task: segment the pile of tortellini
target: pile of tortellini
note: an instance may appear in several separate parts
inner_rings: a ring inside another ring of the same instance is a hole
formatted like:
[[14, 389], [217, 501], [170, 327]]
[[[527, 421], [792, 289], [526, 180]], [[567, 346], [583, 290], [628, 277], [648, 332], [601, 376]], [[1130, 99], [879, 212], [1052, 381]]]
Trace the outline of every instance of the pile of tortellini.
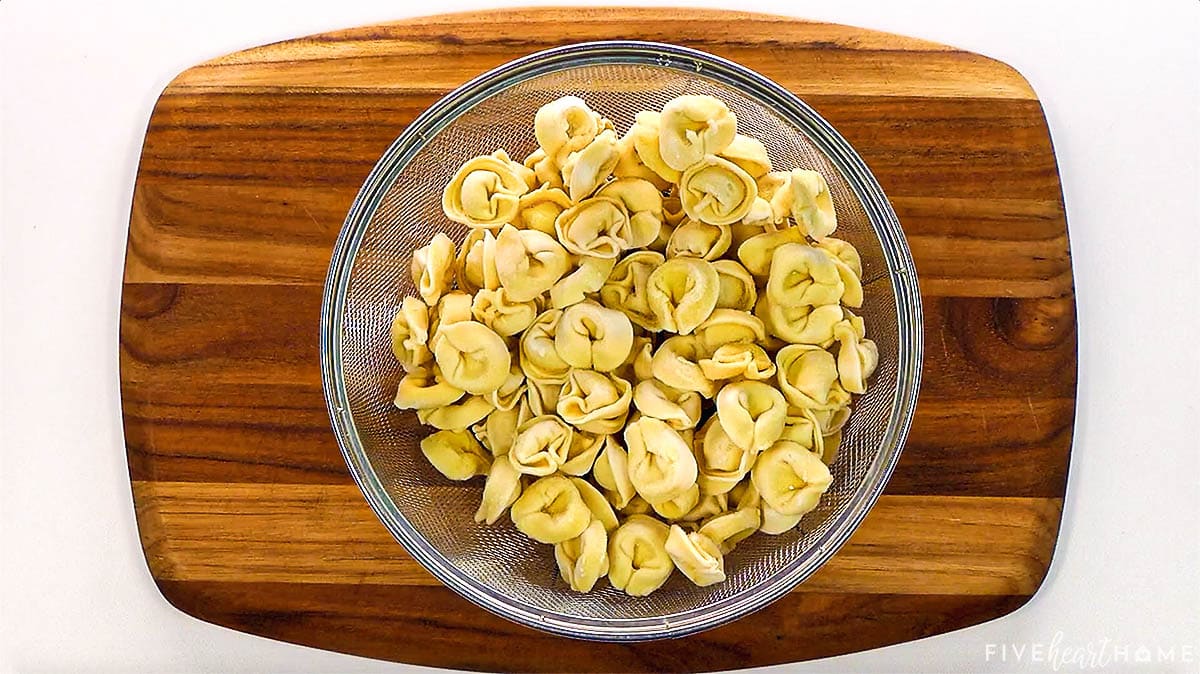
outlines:
[[774, 171], [762, 142], [737, 132], [736, 115], [717, 97], [690, 95], [672, 99], [660, 112], [642, 111], [624, 136], [578, 97], [566, 96], [541, 107], [533, 120], [538, 149], [518, 163], [501, 150], [467, 161], [443, 190], [445, 216], [470, 228], [460, 246], [441, 232], [412, 255], [412, 275], [420, 297], [405, 297], [391, 327], [392, 349], [405, 370], [394, 403], [436, 430], [419, 444], [434, 468], [454, 481], [486, 476], [475, 521], [492, 525], [508, 511], [517, 530], [553, 548], [562, 577], [574, 591], [589, 592], [601, 578], [632, 596], [645, 596], [663, 585], [675, 568], [700, 587], [725, 580], [724, 556], [754, 531], [777, 535], [796, 526], [832, 483], [829, 469], [850, 411], [851, 395], [863, 393], [879, 357], [861, 318], [849, 311], [862, 305], [861, 259], [851, 244], [831, 237], [837, 221], [826, 179], [812, 170]]

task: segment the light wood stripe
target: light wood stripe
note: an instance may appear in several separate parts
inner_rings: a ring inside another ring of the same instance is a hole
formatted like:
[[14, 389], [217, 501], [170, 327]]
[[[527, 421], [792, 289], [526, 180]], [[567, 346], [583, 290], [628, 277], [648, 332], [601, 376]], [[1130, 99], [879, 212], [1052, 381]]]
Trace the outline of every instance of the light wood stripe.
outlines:
[[[437, 581], [403, 551], [372, 513], [356, 486], [332, 485], [141, 482], [133, 482], [144, 546], [155, 576], [169, 580], [407, 585], [437, 585]], [[1049, 549], [1061, 508], [1059, 498], [883, 496], [848, 544], [797, 592], [827, 592], [996, 595], [1033, 593], [1047, 561], [1033, 556], [1028, 551]]]

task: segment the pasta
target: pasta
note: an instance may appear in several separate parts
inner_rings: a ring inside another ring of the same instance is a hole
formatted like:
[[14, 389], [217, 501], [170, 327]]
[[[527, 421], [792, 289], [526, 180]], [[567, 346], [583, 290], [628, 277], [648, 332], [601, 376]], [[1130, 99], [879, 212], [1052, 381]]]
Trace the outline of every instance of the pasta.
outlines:
[[451, 480], [462, 481], [487, 472], [490, 467], [491, 460], [473, 435], [466, 431], [453, 431], [443, 430], [432, 434], [423, 439], [420, 444], [421, 451], [429, 461], [438, 471]]
[[433, 468], [452, 481], [484, 477], [474, 522], [493, 526], [507, 514], [521, 534], [551, 547], [561, 581], [574, 592], [592, 592], [604, 582], [636, 598], [658, 591], [676, 570], [694, 585], [709, 586], [726, 580], [726, 556], [752, 534], [781, 535], [797, 526], [833, 484], [832, 470], [855, 397], [866, 392], [881, 355], [855, 310], [864, 305], [863, 261], [852, 243], [833, 236], [838, 224], [834, 193], [820, 172], [794, 166], [777, 171], [763, 142], [738, 131], [737, 116], [722, 100], [706, 95], [684, 95], [653, 111], [640, 111], [624, 134], [578, 96], [564, 96], [542, 106], [532, 120], [536, 148], [517, 163], [503, 149], [464, 162], [441, 193], [445, 218], [461, 225], [462, 240], [440, 232], [413, 251], [409, 271], [414, 293], [401, 299], [390, 326], [390, 348], [397, 364], [393, 407], [434, 429], [418, 446]]
[[702, 587], [725, 581], [724, 556], [717, 543], [700, 532], [687, 533], [677, 524], [671, 526], [664, 548], [677, 568], [695, 584]]
[[581, 535], [592, 521], [592, 515], [576, 487], [568, 478], [556, 474], [540, 478], [531, 484], [512, 505], [510, 512], [513, 522], [519, 530], [535, 540], [549, 544], [558, 544]]
[[666, 549], [666, 543], [670, 531], [667, 525], [643, 514], [636, 514], [628, 517], [624, 523], [612, 534], [609, 545], [609, 580], [612, 585], [632, 596], [646, 596], [661, 587], [673, 572], [674, 564]]

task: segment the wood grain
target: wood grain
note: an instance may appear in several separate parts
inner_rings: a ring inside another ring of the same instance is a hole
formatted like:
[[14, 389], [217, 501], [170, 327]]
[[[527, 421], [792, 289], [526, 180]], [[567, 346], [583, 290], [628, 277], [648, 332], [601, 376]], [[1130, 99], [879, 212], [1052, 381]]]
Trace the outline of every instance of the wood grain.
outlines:
[[[155, 504], [141, 532], [154, 577], [173, 580], [383, 584], [387, 585], [439, 585], [438, 581], [400, 550], [353, 485], [238, 484], [187, 482], [133, 482], [136, 501]], [[1033, 594], [1046, 561], [1029, 553], [1044, 547], [1061, 512], [1061, 498], [884, 496], [839, 554], [796, 590], [800, 592], [882, 592], [902, 594]], [[1006, 551], [994, 550], [998, 539], [1009, 542]], [[470, 487], [451, 485], [431, 489], [455, 491]]]
[[[1053, 147], [1037, 97], [1020, 74], [1000, 62], [944, 45], [850, 27], [734, 12], [682, 10], [541, 8], [433, 17], [326, 33], [231, 54], [184, 71], [164, 90], [149, 120], [133, 201], [121, 309], [121, 386], [128, 458], [139, 525], [149, 567], [168, 601], [200, 619], [273, 638], [367, 656], [452, 668], [515, 671], [693, 671], [742, 668], [846, 653], [945, 632], [1004, 615], [1026, 602], [1044, 579], [1056, 540], [1074, 427], [1076, 348], [1070, 250]], [[877, 176], [900, 217], [917, 265], [925, 310], [925, 376], [910, 438], [887, 491], [849, 543], [811, 579], [767, 609], [730, 625], [685, 639], [637, 645], [596, 644], [552, 637], [496, 618], [441, 587], [394, 542], [354, 487], [329, 429], [318, 368], [317, 331], [321, 289], [332, 246], [358, 186], [401, 128], [448, 90], [497, 64], [558, 43], [615, 38], [660, 40], [698, 47], [755, 68], [803, 97], [853, 144]]]

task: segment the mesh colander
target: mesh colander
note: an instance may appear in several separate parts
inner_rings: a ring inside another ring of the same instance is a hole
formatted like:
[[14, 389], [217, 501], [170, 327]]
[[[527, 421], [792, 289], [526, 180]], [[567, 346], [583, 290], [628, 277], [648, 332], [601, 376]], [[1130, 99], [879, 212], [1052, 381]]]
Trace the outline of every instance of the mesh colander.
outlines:
[[[324, 388], [335, 434], [351, 473], [379, 518], [413, 557], [450, 588], [484, 608], [517, 622], [566, 636], [596, 640], [627, 641], [683, 636], [733, 620], [782, 596], [828, 560], [853, 531], [880, 494], [898, 458], [911, 422], [921, 372], [922, 322], [918, 288], [910, 253], [893, 210], [860, 157], [826, 121], [784, 88], [746, 68], [707, 53], [671, 45], [639, 42], [596, 42], [551, 49], [509, 63], [476, 78], [442, 98], [406, 128], [373, 169], [352, 206], [333, 253], [321, 315], [321, 360]], [[422, 456], [417, 445], [426, 432], [411, 413], [398, 411], [390, 404], [402, 372], [390, 351], [389, 326], [400, 297], [415, 293], [409, 270], [410, 254], [440, 229], [460, 243], [467, 230], [441, 214], [441, 190], [464, 161], [502, 147], [519, 159], [536, 148], [531, 122], [539, 106], [568, 93], [579, 96], [625, 131], [638, 110], [656, 109], [680, 94], [710, 94], [724, 100], [737, 115], [739, 131], [763, 141], [776, 168], [814, 168], [828, 178], [839, 222], [837, 235], [856, 244], [863, 258], [865, 303], [861, 310], [881, 357], [867, 394], [857, 400], [832, 472], [835, 481], [816, 511], [805, 516], [800, 527], [782, 536], [753, 535], [726, 558], [727, 582], [704, 588], [694, 587], [679, 572], [660, 590], [646, 598], [631, 598], [601, 582], [591, 594], [575, 594], [559, 579], [550, 547], [532, 542], [507, 523], [484, 527], [472, 521], [482, 488], [478, 482], [452, 483], [438, 474]]]

